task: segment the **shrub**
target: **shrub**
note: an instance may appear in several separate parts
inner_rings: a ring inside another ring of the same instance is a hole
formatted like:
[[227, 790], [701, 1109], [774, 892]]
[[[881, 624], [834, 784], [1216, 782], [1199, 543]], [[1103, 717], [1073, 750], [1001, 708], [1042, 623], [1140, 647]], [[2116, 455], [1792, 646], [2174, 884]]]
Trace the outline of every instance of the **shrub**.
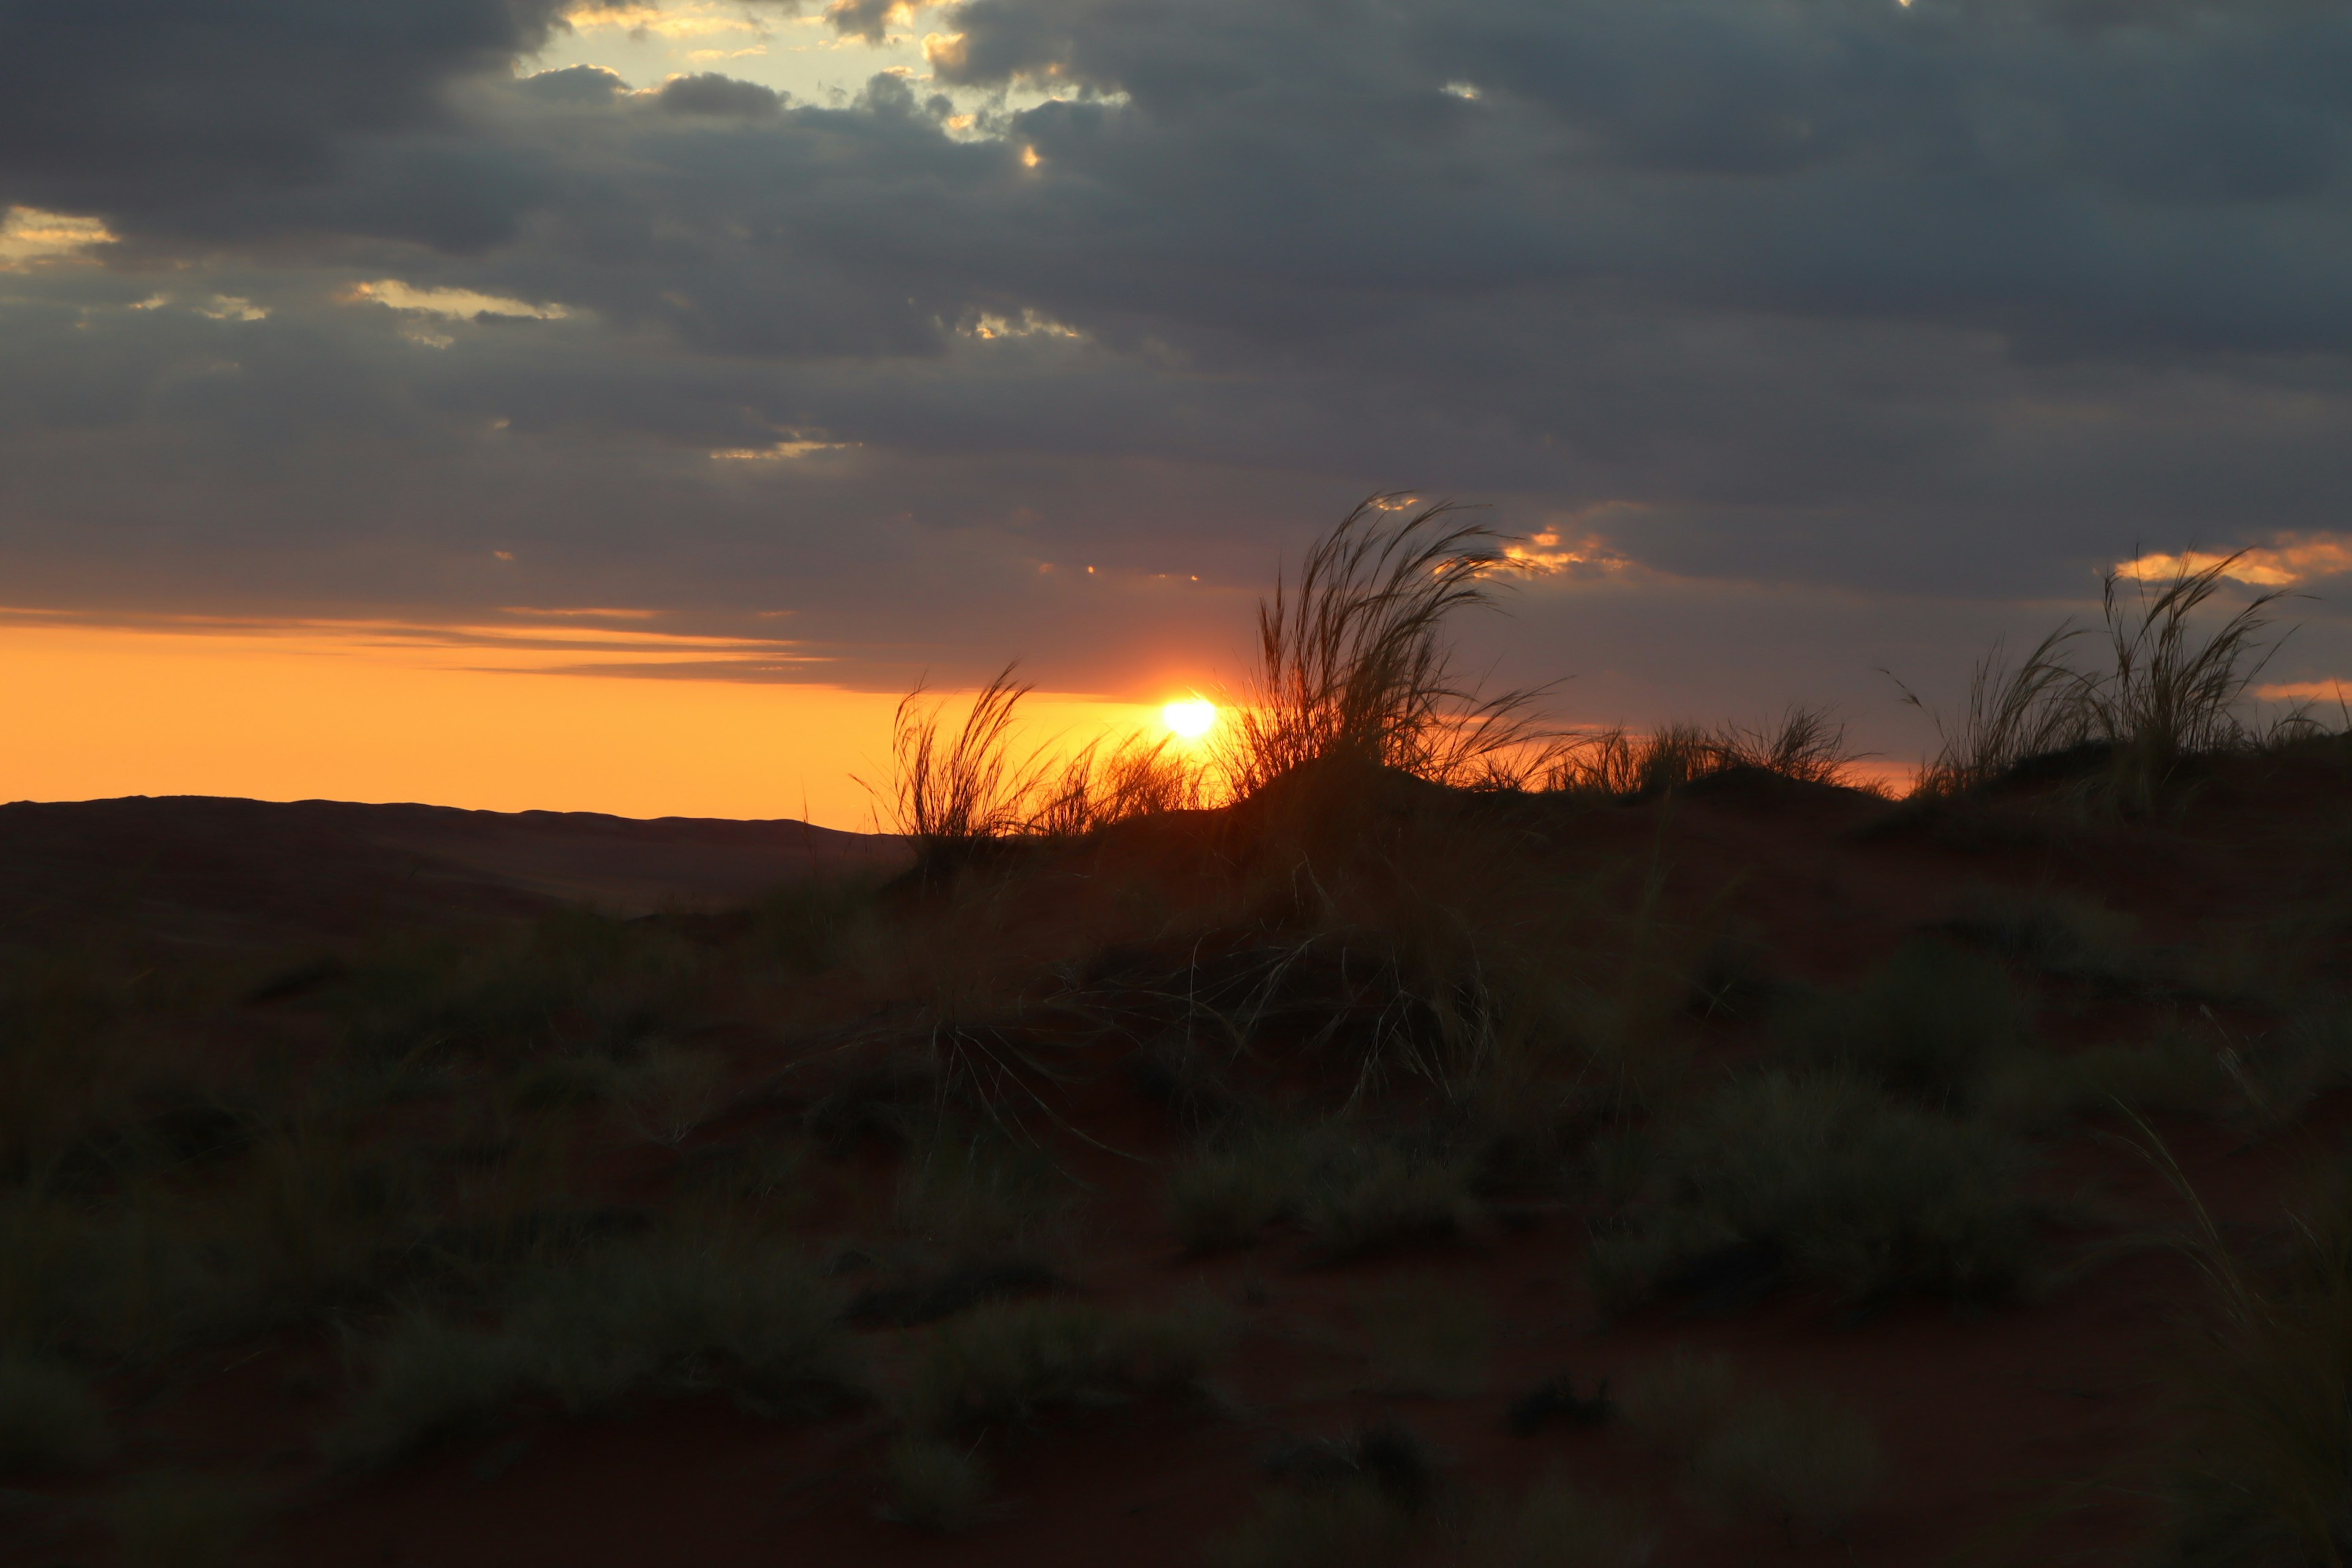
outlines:
[[1790, 1523], [1822, 1532], [1840, 1531], [1876, 1489], [1883, 1468], [1876, 1435], [1866, 1419], [1822, 1394], [1807, 1393], [1752, 1396], [1733, 1406], [1692, 1457], [1693, 1473], [1704, 1491], [1727, 1504], [1767, 1509]]
[[910, 1425], [919, 1433], [942, 1434], [1024, 1422], [1046, 1407], [1194, 1387], [1222, 1352], [1225, 1331], [1222, 1317], [1204, 1308], [1158, 1314], [1117, 1314], [1084, 1304], [1049, 1300], [985, 1304], [937, 1330], [917, 1366], [908, 1408]]
[[93, 1462], [105, 1447], [105, 1420], [99, 1405], [84, 1381], [60, 1363], [19, 1354], [0, 1354], [0, 1474]]
[[1654, 1205], [1594, 1248], [1595, 1284], [1620, 1305], [1630, 1303], [1671, 1282], [1676, 1271], [1727, 1247], [1748, 1248], [1867, 1300], [1909, 1290], [1980, 1300], [2008, 1294], [2024, 1274], [2031, 1237], [2028, 1210], [2015, 1185], [2022, 1152], [1995, 1128], [1911, 1109], [1844, 1075], [1767, 1072], [1728, 1085], [1669, 1137], [1656, 1164], [1664, 1190]]
[[1333, 1259], [1351, 1258], [1406, 1241], [1458, 1237], [1476, 1229], [1482, 1214], [1470, 1188], [1474, 1167], [1468, 1160], [1444, 1153], [1402, 1147], [1388, 1141], [1331, 1139], [1319, 1141], [1297, 1200], [1297, 1216], [1320, 1252]]
[[1459, 1398], [1476, 1394], [1485, 1386], [1490, 1334], [1489, 1316], [1485, 1300], [1474, 1286], [1431, 1279], [1402, 1283], [1360, 1304], [1358, 1314], [1370, 1333], [1375, 1383], [1386, 1392]]
[[251, 1542], [263, 1519], [264, 1502], [251, 1488], [220, 1478], [192, 1475], [158, 1474], [141, 1479], [112, 1501], [107, 1511], [122, 1568], [235, 1568], [252, 1561]]
[[1475, 1520], [1465, 1537], [1441, 1559], [1462, 1568], [1634, 1568], [1649, 1560], [1653, 1542], [1629, 1512], [1609, 1501], [1597, 1500], [1554, 1474], [1536, 1482], [1515, 1508], [1488, 1509]]
[[1850, 994], [1810, 997], [1787, 1008], [1775, 1019], [1775, 1032], [1790, 1053], [1857, 1073], [1891, 1089], [1945, 1105], [1965, 1101], [1974, 1093], [1991, 1062], [2024, 1038], [2028, 1015], [2004, 964], [1930, 939], [1908, 942]]
[[1296, 1140], [1267, 1131], [1223, 1141], [1194, 1152], [1170, 1171], [1165, 1203], [1171, 1227], [1187, 1248], [1202, 1252], [1253, 1245], [1266, 1224], [1294, 1210], [1303, 1171], [1303, 1156]]
[[1696, 1453], [1719, 1428], [1737, 1397], [1737, 1380], [1729, 1357], [1679, 1351], [1625, 1381], [1617, 1403], [1626, 1425], [1647, 1442], [1686, 1459]]
[[447, 1436], [488, 1423], [519, 1395], [543, 1394], [574, 1414], [594, 1411], [637, 1393], [681, 1393], [726, 1386], [756, 1409], [775, 1413], [824, 1406], [850, 1394], [857, 1383], [840, 1340], [838, 1294], [800, 1258], [774, 1246], [701, 1246], [675, 1242], [609, 1247], [518, 1280], [496, 1328], [459, 1322], [432, 1312], [413, 1312], [366, 1352], [373, 1376], [328, 1444], [331, 1455], [349, 1464], [389, 1463]]
[[961, 1531], [977, 1521], [989, 1496], [989, 1478], [974, 1453], [939, 1439], [909, 1435], [894, 1443], [886, 1457], [885, 1470], [888, 1499], [882, 1511], [886, 1520], [940, 1534]]
[[1210, 1549], [1210, 1562], [1217, 1568], [1381, 1568], [1402, 1561], [1412, 1541], [1412, 1521], [1372, 1488], [1348, 1486], [1305, 1491], [1272, 1490], [1262, 1496], [1253, 1515]]
[[2185, 1433], [2172, 1451], [2163, 1489], [2171, 1511], [2163, 1561], [2181, 1568], [2214, 1568], [2252, 1563], [2317, 1567], [2345, 1561], [2352, 1507], [2352, 1175], [2340, 1162], [2323, 1172], [2318, 1192], [2289, 1218], [2290, 1250], [2282, 1266], [2259, 1273], [2225, 1242], [2214, 1219], [2163, 1144], [2142, 1123], [2138, 1129], [2152, 1159], [2171, 1180], [2194, 1222], [2181, 1247], [2205, 1278], [2204, 1334], [2171, 1359]]
[[2112, 1111], [2119, 1100], [2126, 1107], [2178, 1113], [2210, 1113], [2229, 1091], [2229, 1078], [2211, 1049], [2183, 1029], [2166, 1028], [2146, 1042], [2101, 1044], [2066, 1054], [2037, 1053], [2020, 1056], [2002, 1065], [1989, 1079], [1984, 1095], [1988, 1115], [2036, 1126], [2074, 1115]]
[[1041, 1248], [1071, 1209], [1066, 1188], [1041, 1151], [1014, 1145], [1005, 1138], [977, 1133], [962, 1135], [943, 1125], [911, 1153], [901, 1176], [895, 1202], [896, 1221], [908, 1235], [959, 1259], [968, 1261], [1021, 1256]]

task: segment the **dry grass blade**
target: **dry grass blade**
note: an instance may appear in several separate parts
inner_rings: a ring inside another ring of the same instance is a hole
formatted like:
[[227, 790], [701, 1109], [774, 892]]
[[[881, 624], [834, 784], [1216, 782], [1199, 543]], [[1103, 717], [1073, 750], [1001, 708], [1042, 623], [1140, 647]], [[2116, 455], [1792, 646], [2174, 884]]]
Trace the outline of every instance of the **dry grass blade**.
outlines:
[[894, 789], [887, 801], [898, 831], [914, 840], [923, 853], [1007, 835], [1027, 825], [1027, 803], [1036, 788], [1041, 770], [1035, 759], [1017, 763], [1011, 754], [1011, 731], [1018, 704], [1034, 688], [1013, 679], [1010, 663], [982, 688], [953, 738], [942, 741], [940, 706], [925, 704], [920, 683], [898, 705], [893, 722]]
[[[1948, 729], [1937, 716], [1938, 752], [1923, 771], [1917, 786], [1922, 793], [1945, 795], [1977, 787], [2004, 773], [2025, 759], [2080, 743], [2089, 733], [2089, 718], [2082, 698], [2087, 679], [2064, 662], [2063, 652], [2084, 629], [2063, 625], [2045, 637], [2014, 669], [2007, 666], [1999, 643], [1973, 668], [1967, 702], [1956, 726]], [[1905, 700], [1915, 706], [1925, 706], [1906, 689]]]
[[1454, 613], [1492, 605], [1491, 578], [1507, 565], [1501, 534], [1458, 520], [1460, 509], [1447, 503], [1425, 507], [1397, 526], [1383, 524], [1396, 499], [1377, 495], [1361, 503], [1310, 549], [1293, 583], [1285, 583], [1259, 607], [1259, 663], [1247, 700], [1238, 704], [1222, 758], [1236, 795], [1247, 795], [1300, 765], [1343, 754], [1446, 783], [1475, 775], [1481, 761], [1528, 741], [1527, 714], [1540, 690], [1516, 690], [1486, 697], [1454, 673], [1442, 627]]
[[2270, 623], [2264, 610], [2284, 595], [2279, 589], [2257, 595], [2200, 643], [2192, 637], [2191, 617], [2214, 595], [2242, 552], [2191, 571], [2186, 555], [2152, 595], [2146, 577], [2135, 576], [2136, 594], [2126, 599], [2120, 570], [2107, 573], [2103, 582], [2103, 613], [2114, 668], [2084, 689], [2097, 737], [2140, 751], [2161, 763], [2189, 752], [2230, 748], [2244, 743], [2249, 734], [2234, 712], [2236, 706], [2276, 649], [2261, 642], [2260, 634]]

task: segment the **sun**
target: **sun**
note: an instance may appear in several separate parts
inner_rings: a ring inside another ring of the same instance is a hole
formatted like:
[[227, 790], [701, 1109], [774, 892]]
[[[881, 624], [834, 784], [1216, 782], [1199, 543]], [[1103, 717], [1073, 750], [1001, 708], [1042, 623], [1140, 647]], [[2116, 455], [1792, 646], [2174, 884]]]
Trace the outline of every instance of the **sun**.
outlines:
[[1206, 700], [1194, 698], [1169, 702], [1162, 710], [1162, 719], [1167, 729], [1176, 735], [1186, 740], [1197, 740], [1204, 736], [1215, 724], [1218, 715], [1216, 707]]

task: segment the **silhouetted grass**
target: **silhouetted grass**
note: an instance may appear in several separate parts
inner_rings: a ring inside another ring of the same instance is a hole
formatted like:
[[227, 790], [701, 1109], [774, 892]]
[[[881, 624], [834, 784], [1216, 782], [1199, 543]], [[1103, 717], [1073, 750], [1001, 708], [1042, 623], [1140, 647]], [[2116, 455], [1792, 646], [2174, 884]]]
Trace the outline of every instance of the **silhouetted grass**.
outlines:
[[[2193, 568], [2186, 552], [2153, 588], [2146, 576], [2110, 569], [2101, 588], [2104, 660], [2086, 670], [2067, 657], [2087, 629], [2061, 625], [2012, 668], [1995, 648], [1974, 670], [1966, 704], [1949, 727], [1938, 718], [1939, 751], [1918, 776], [1916, 790], [1929, 795], [1972, 790], [2011, 775], [2030, 761], [2088, 746], [2102, 748], [2104, 794], [2125, 809], [2145, 810], [2184, 757], [2250, 748], [2263, 739], [2241, 715], [2242, 700], [2276, 649], [2262, 638], [2282, 591], [2260, 592], [2200, 636], [2200, 613], [2221, 589], [2242, 552]], [[2303, 732], [2292, 722], [2282, 735]]]
[[1460, 520], [1460, 510], [1447, 503], [1424, 507], [1392, 524], [1397, 498], [1378, 495], [1360, 504], [1310, 547], [1294, 579], [1282, 581], [1258, 611], [1258, 665], [1244, 694], [1230, 706], [1219, 753], [1233, 793], [1245, 798], [1307, 765], [1346, 760], [1440, 782], [1474, 783], [1482, 763], [1528, 741], [1528, 715], [1540, 691], [1517, 689], [1486, 696], [1454, 669], [1444, 626], [1461, 610], [1490, 605], [1495, 575], [1507, 568], [1503, 535]]
[[1752, 770], [1810, 784], [1847, 784], [1856, 758], [1845, 744], [1844, 729], [1826, 710], [1800, 704], [1791, 706], [1775, 726], [1673, 724], [1643, 736], [1615, 727], [1560, 741], [1549, 747], [1529, 780], [1535, 787], [1569, 795], [1626, 802], [1655, 799], [1698, 782], [1740, 770]]

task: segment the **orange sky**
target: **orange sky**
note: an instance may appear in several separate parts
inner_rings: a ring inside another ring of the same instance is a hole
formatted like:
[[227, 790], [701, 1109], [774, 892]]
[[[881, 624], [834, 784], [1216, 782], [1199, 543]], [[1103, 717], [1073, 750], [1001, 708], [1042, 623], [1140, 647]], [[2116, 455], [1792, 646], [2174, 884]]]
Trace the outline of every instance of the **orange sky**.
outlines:
[[[576, 643], [545, 644], [529, 628], [499, 627], [481, 639], [351, 623], [273, 626], [100, 626], [0, 619], [0, 798], [56, 800], [177, 794], [431, 803], [478, 808], [590, 810], [635, 816], [807, 817], [825, 826], [870, 828], [874, 803], [850, 774], [885, 779], [892, 696], [812, 685], [544, 672], [579, 658]], [[1157, 708], [1038, 693], [1024, 705], [1037, 738], [1158, 724]], [[636, 635], [643, 664], [709, 657], [714, 641]], [[598, 631], [603, 651], [629, 635]]]

